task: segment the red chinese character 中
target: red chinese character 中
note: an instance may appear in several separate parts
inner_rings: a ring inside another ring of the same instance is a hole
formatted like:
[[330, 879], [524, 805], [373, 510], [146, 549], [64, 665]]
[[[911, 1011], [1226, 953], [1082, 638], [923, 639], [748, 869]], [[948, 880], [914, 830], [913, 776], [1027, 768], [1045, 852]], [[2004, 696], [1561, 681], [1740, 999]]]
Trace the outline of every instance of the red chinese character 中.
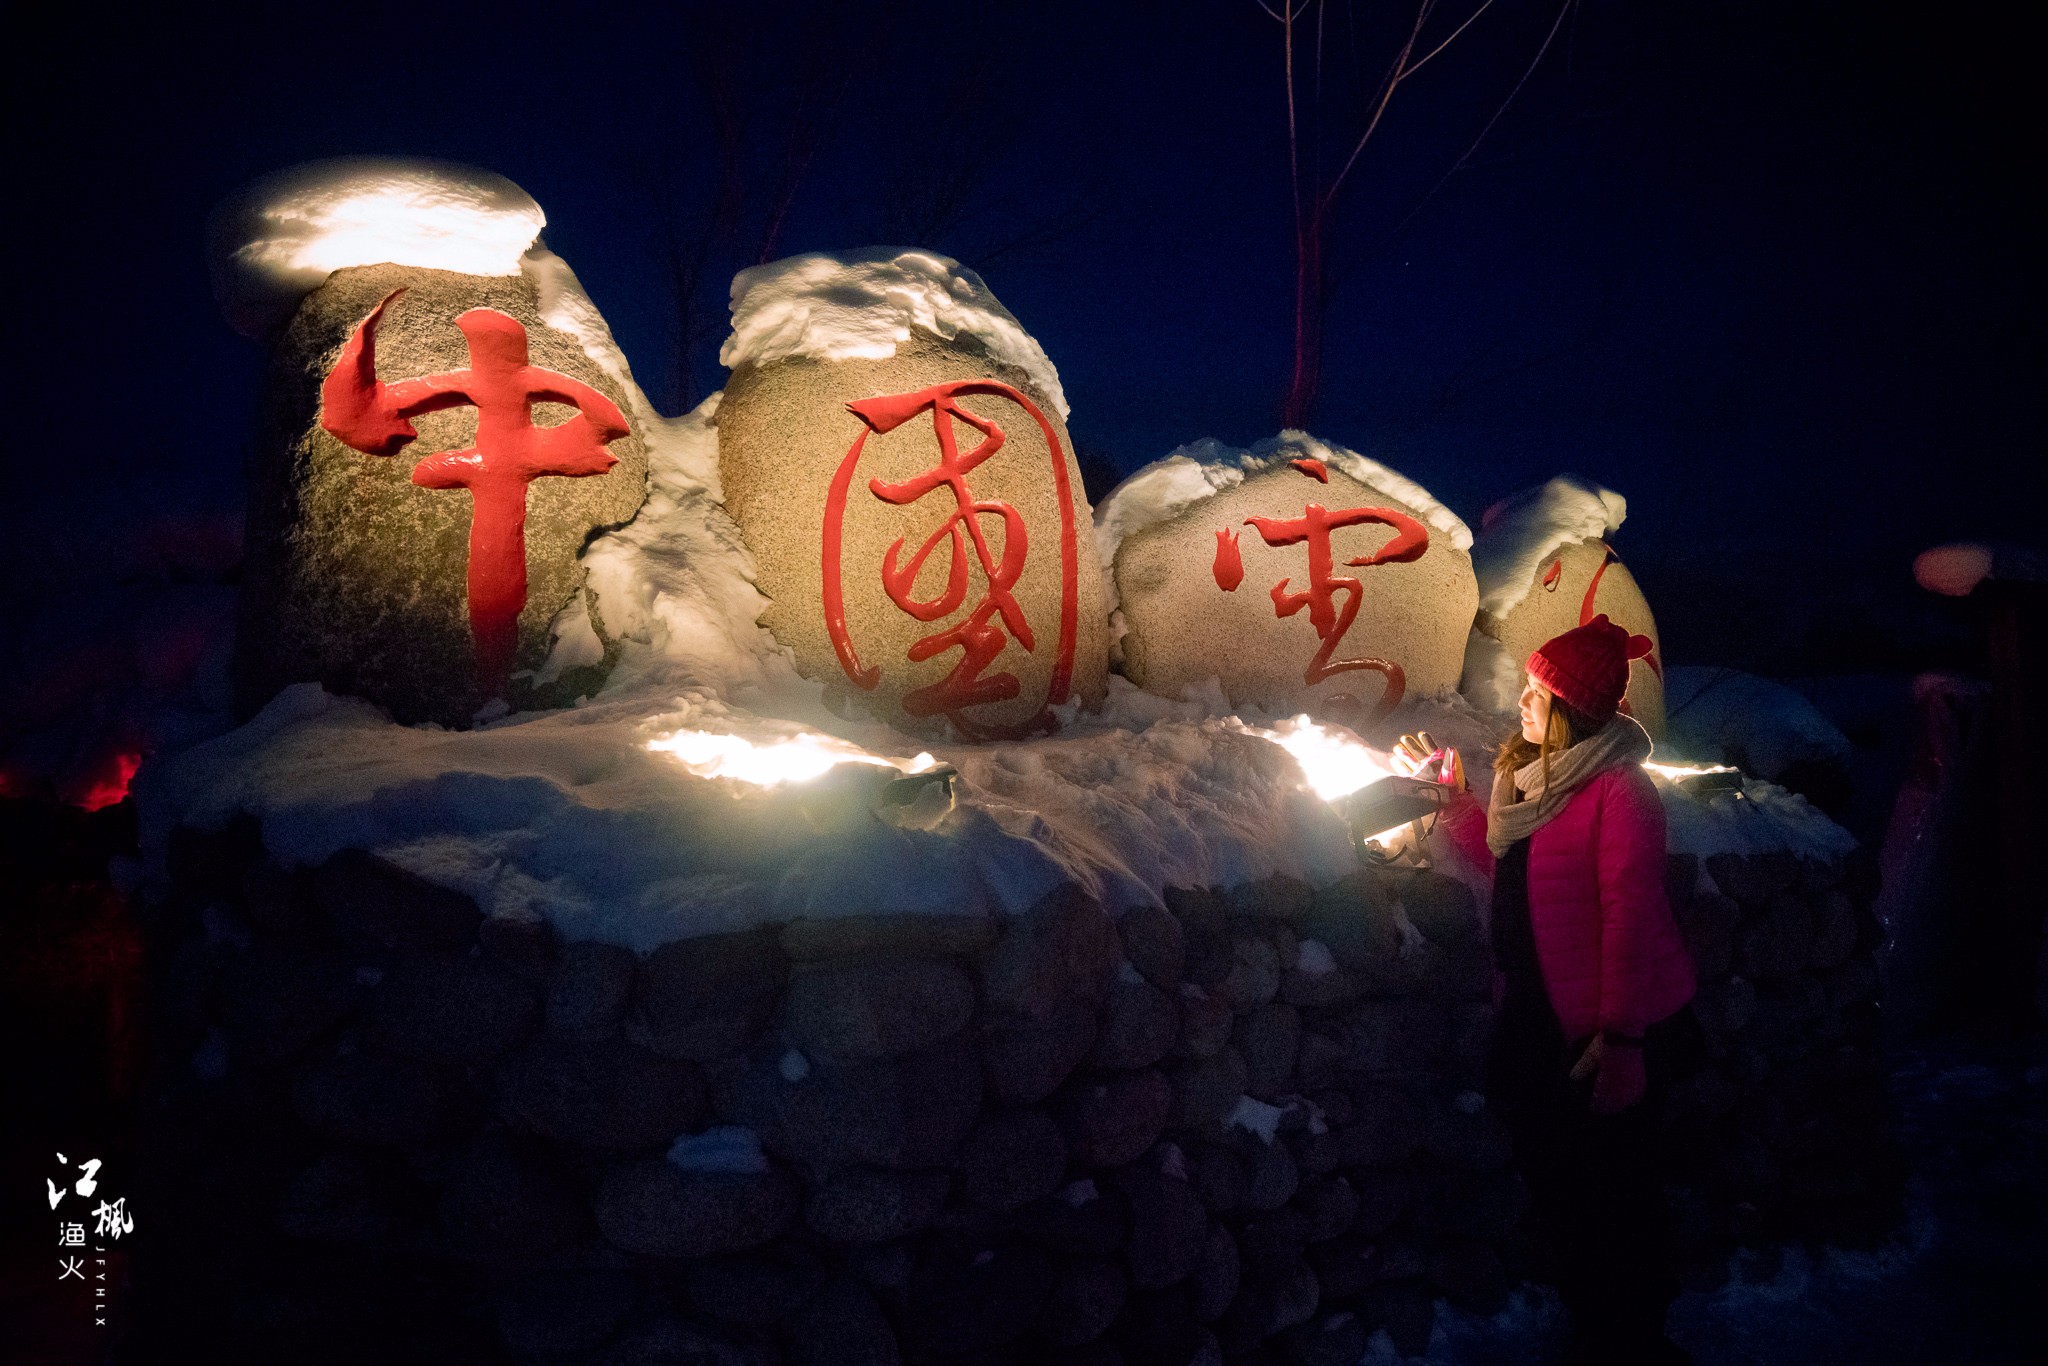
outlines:
[[[827, 628], [843, 670], [856, 687], [872, 691], [880, 682], [881, 668], [862, 662], [846, 622], [842, 531], [853, 479], [869, 434], [886, 434], [923, 413], [931, 412], [938, 457], [932, 467], [902, 481], [869, 480], [871, 496], [892, 506], [909, 507], [942, 490], [952, 495], [943, 519], [905, 559], [906, 536], [895, 539], [879, 567], [881, 586], [893, 605], [919, 622], [938, 622], [963, 609], [978, 566], [982, 595], [956, 622], [911, 643], [906, 658], [916, 664], [956, 648], [962, 653], [946, 677], [905, 694], [903, 711], [915, 717], [945, 716], [964, 739], [1015, 738], [1055, 727], [1050, 708], [1068, 699], [1078, 627], [1078, 547], [1072, 495], [1064, 450], [1051, 423], [1031, 400], [1013, 387], [993, 380], [970, 380], [853, 402], [846, 405], [864, 424], [837, 470], [828, 494], [823, 535], [823, 595]], [[962, 406], [960, 398], [973, 395], [997, 396], [1020, 406], [1038, 425], [1048, 446], [1060, 517], [1061, 601], [1058, 636], [1046, 696], [1031, 719], [1000, 727], [968, 717], [965, 709], [1017, 698], [1023, 685], [1013, 672], [985, 673], [1011, 640], [1026, 652], [1037, 652], [1038, 637], [1013, 591], [1024, 570], [1031, 544], [1025, 518], [1011, 503], [975, 496], [967, 477], [1002, 450], [1007, 438], [1001, 425]], [[915, 597], [915, 583], [928, 561], [944, 553], [945, 587], [929, 600]], [[993, 550], [983, 518], [1001, 519], [1001, 553]], [[954, 423], [971, 427], [981, 438], [963, 452]]]
[[[494, 309], [473, 308], [454, 319], [469, 344], [470, 368], [388, 383], [377, 379], [374, 348], [378, 323], [401, 289], [387, 296], [356, 329], [323, 385], [321, 427], [349, 446], [368, 455], [392, 456], [418, 437], [409, 418], [463, 405], [477, 408], [477, 443], [468, 449], [438, 452], [422, 458], [411, 472], [411, 483], [429, 489], [468, 489], [473, 503], [467, 575], [468, 609], [479, 681], [487, 690], [501, 690], [508, 679], [517, 644], [517, 621], [527, 599], [525, 532], [528, 483], [545, 476], [584, 477], [603, 475], [618, 462], [605, 446], [631, 430], [617, 406], [594, 387], [530, 363], [526, 329], [515, 319]], [[531, 408], [542, 401], [575, 407], [577, 416], [552, 427], [535, 427]]]
[[[1363, 598], [1363, 586], [1358, 578], [1335, 575], [1331, 531], [1341, 527], [1376, 524], [1392, 527], [1397, 534], [1374, 552], [1345, 560], [1351, 568], [1418, 560], [1429, 548], [1428, 528], [1409, 515], [1383, 507], [1360, 507], [1331, 511], [1311, 501], [1300, 518], [1283, 519], [1254, 516], [1244, 519], [1270, 547], [1307, 544], [1309, 567], [1307, 588], [1290, 592], [1291, 579], [1283, 578], [1269, 591], [1278, 618], [1288, 618], [1306, 608], [1321, 645], [1303, 673], [1309, 686], [1348, 670], [1373, 670], [1386, 677], [1386, 685], [1377, 714], [1389, 713], [1405, 693], [1405, 673], [1398, 662], [1374, 657], [1331, 658], [1355, 619]], [[1235, 592], [1245, 576], [1235, 528], [1219, 530], [1212, 574], [1222, 591]], [[1327, 470], [1319, 460], [1296, 460], [1289, 463], [1306, 476], [1327, 484]]]

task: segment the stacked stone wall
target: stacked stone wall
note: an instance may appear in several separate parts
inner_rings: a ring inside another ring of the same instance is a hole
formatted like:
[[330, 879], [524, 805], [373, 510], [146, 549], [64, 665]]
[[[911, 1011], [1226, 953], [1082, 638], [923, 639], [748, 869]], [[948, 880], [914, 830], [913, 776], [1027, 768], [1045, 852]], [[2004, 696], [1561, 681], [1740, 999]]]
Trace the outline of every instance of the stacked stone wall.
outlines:
[[1862, 1246], [1882, 1238], [1899, 1218], [1905, 1167], [1891, 1135], [1880, 1031], [1877, 921], [1870, 910], [1871, 892], [1853, 866], [1796, 859], [1787, 853], [1748, 857], [1720, 854], [1705, 859], [1672, 855], [1666, 885], [1701, 984], [1692, 1006], [1708, 1037], [1708, 1064], [1673, 1087], [1662, 1119], [1673, 1148], [1675, 1235], [1686, 1282], [1704, 1290], [1724, 1281], [1732, 1249], [1756, 1247], [1769, 1255], [1797, 1240]]
[[[150, 1192], [160, 1231], [138, 1273], [140, 1331], [251, 1358], [447, 1354], [440, 1359], [605, 1363], [1131, 1362], [1356, 1362], [1375, 1328], [1420, 1353], [1439, 1299], [1489, 1313], [1531, 1269], [1509, 1139], [1482, 1097], [1492, 1013], [1482, 918], [1465, 887], [1433, 872], [1363, 871], [1320, 891], [1282, 878], [1229, 891], [1180, 890], [1116, 920], [1072, 887], [1016, 918], [921, 916], [810, 921], [679, 942], [645, 956], [483, 916], [471, 902], [357, 851], [295, 873], [264, 858], [253, 826], [173, 840], [170, 894], [149, 909], [161, 1060], [153, 1084]], [[1682, 921], [1703, 962], [1713, 1065], [1674, 1092], [1667, 1121], [1685, 1127], [1684, 1248], [1699, 1278], [1739, 1239], [1783, 1235], [1814, 1215], [1866, 1210], [1880, 1181], [1866, 925], [1822, 878], [1713, 867], [1720, 894], [1693, 894], [1698, 868], [1673, 860]]]

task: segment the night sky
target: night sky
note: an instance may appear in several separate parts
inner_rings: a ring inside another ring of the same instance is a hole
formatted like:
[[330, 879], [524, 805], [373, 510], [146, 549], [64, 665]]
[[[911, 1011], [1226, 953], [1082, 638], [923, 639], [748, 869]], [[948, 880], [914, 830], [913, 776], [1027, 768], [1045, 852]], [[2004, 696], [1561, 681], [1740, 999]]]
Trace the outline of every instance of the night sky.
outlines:
[[[671, 411], [718, 385], [725, 283], [758, 257], [778, 203], [788, 202], [771, 254], [896, 242], [935, 247], [978, 269], [1059, 365], [1081, 451], [1125, 471], [1203, 435], [1246, 445], [1275, 431], [1288, 373], [1292, 271], [1279, 27], [1251, 1], [1060, 3], [758, 6], [289, 6], [261, 18], [183, 6], [146, 16], [81, 7], [13, 22], [13, 451], [6, 561], [18, 581], [140, 571], [139, 544], [175, 573], [218, 569], [205, 529], [234, 524], [261, 356], [221, 322], [205, 281], [205, 215], [248, 179], [301, 160], [350, 153], [434, 156], [486, 166], [522, 184], [548, 211], [547, 241], [579, 271], [656, 403]], [[1912, 600], [1909, 555], [1944, 538], [2041, 539], [2039, 221], [2028, 202], [2042, 161], [2016, 6], [1885, 7], [1804, 0], [1573, 4], [1500, 0], [1397, 95], [1342, 199], [1317, 433], [1394, 465], [1475, 522], [1488, 502], [1568, 468], [1621, 490], [1632, 506], [1618, 546], [1650, 590], [1672, 660], [1813, 671], [1883, 660], [1854, 638], [1869, 615]], [[1332, 150], [1355, 128], [1400, 9], [1331, 2], [1323, 29], [1322, 120]], [[703, 259], [688, 312], [679, 306], [674, 261]], [[1501, 108], [1556, 22], [1556, 37], [1513, 103]], [[1470, 12], [1458, 5], [1431, 19], [1432, 44]]]

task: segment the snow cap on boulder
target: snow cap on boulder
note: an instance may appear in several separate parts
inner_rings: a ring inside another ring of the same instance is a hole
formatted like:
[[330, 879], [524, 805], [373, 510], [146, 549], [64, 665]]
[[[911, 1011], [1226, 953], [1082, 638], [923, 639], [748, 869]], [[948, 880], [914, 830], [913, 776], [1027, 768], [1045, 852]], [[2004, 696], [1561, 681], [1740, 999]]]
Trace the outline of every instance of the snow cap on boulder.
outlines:
[[1248, 477], [1299, 459], [1315, 459], [1399, 500], [1462, 551], [1471, 549], [1474, 538], [1468, 526], [1420, 485], [1379, 462], [1298, 429], [1286, 429], [1246, 450], [1209, 437], [1196, 440], [1137, 470], [1118, 484], [1094, 511], [1096, 545], [1106, 574], [1113, 566], [1118, 548], [1128, 536], [1181, 514], [1193, 504], [1239, 485]]
[[425, 158], [343, 157], [295, 165], [251, 184], [217, 208], [210, 223], [210, 268], [216, 296], [231, 325], [248, 337], [267, 337], [292, 316], [300, 301], [341, 268], [384, 264], [447, 271], [474, 276], [520, 275], [524, 255], [537, 244], [547, 218], [537, 203], [513, 181], [487, 170]]
[[[793, 655], [799, 672], [891, 725], [916, 734], [1009, 738], [1058, 726], [1056, 707], [1102, 700], [1108, 653], [1100, 568], [1088, 544], [1091, 514], [1065, 422], [1059, 379], [1043, 350], [973, 272], [930, 252], [880, 248], [835, 258], [811, 253], [741, 272], [732, 288], [733, 329], [720, 354], [732, 372], [715, 415], [721, 499], [743, 536], [770, 605], [760, 621]], [[972, 475], [971, 496], [960, 477], [936, 478], [950, 442]]]
[[720, 350], [720, 363], [731, 369], [793, 357], [882, 360], [895, 357], [916, 326], [947, 342], [964, 335], [979, 341], [991, 356], [1024, 372], [1065, 419], [1070, 413], [1055, 367], [1041, 345], [992, 294], [978, 273], [943, 255], [913, 248], [875, 247], [837, 256], [819, 253], [797, 255], [741, 271], [731, 284], [732, 331]]
[[[627, 523], [646, 496], [648, 436], [670, 432], [642, 395], [604, 321], [567, 266], [538, 242], [546, 215], [518, 185], [488, 171], [429, 161], [351, 158], [297, 166], [255, 183], [215, 214], [212, 265], [223, 305], [234, 325], [271, 345], [257, 452], [250, 473], [244, 585], [234, 678], [238, 709], [249, 713], [290, 682], [315, 681], [376, 700], [402, 719], [463, 724], [486, 702], [557, 706], [599, 684], [619, 652], [591, 614], [581, 556], [594, 533]], [[484, 441], [484, 389], [449, 376], [514, 365], [531, 411], [500, 411], [507, 424]], [[532, 457], [540, 466], [520, 474], [513, 498], [481, 495], [466, 466], [471, 446], [486, 471]], [[396, 397], [405, 380], [431, 385], [436, 400]]]
[[1508, 614], [1535, 585], [1537, 568], [1560, 548], [1580, 541], [1601, 539], [1616, 532], [1627, 516], [1627, 500], [1620, 494], [1568, 472], [1492, 505], [1483, 515], [1481, 536], [1472, 546], [1473, 566], [1479, 582], [1481, 610], [1497, 618]]

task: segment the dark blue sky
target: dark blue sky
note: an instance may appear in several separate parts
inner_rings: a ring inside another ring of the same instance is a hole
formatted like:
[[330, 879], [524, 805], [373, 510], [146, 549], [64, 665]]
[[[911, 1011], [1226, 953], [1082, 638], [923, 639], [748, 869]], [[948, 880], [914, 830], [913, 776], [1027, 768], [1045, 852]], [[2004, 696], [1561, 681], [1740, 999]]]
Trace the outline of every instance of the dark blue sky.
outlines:
[[[80, 554], [143, 519], [233, 514], [261, 356], [222, 324], [207, 292], [202, 243], [207, 209], [244, 180], [302, 159], [356, 152], [431, 155], [489, 166], [526, 186], [549, 212], [548, 241], [577, 268], [657, 402], [679, 401], [676, 300], [662, 224], [691, 251], [726, 187], [740, 191], [730, 230], [709, 233], [687, 369], [698, 392], [717, 385], [724, 282], [753, 258], [784, 187], [795, 186], [774, 254], [921, 238], [980, 270], [1060, 366], [1078, 446], [1125, 470], [1205, 434], [1244, 444], [1273, 432], [1288, 372], [1291, 270], [1278, 28], [1250, 0], [1141, 4], [1054, 2], [1019, 6], [453, 6], [281, 7], [276, 15], [40, 16], [15, 91], [16, 494], [9, 517], [13, 558]], [[1987, 4], [1891, 17], [1856, 3], [1582, 0], [1540, 66], [1463, 169], [1444, 178], [1513, 87], [1559, 12], [1549, 2], [1499, 1], [1397, 96], [1342, 205], [1324, 382], [1314, 430], [1395, 465], [1473, 520], [1492, 499], [1569, 468], [1630, 496], [1621, 549], [1651, 587], [1673, 658], [1747, 663], [1745, 641], [1814, 632], [1806, 620], [1760, 629], [1773, 593], [1855, 615], [1907, 592], [1906, 556], [1944, 537], [2039, 538], [2042, 362], [2036, 211], [2026, 205], [2041, 162], [2017, 25]], [[1324, 105], [1333, 143], [1364, 97], [1350, 55], [1384, 52], [1383, 19], [1332, 2], [1325, 30]]]

